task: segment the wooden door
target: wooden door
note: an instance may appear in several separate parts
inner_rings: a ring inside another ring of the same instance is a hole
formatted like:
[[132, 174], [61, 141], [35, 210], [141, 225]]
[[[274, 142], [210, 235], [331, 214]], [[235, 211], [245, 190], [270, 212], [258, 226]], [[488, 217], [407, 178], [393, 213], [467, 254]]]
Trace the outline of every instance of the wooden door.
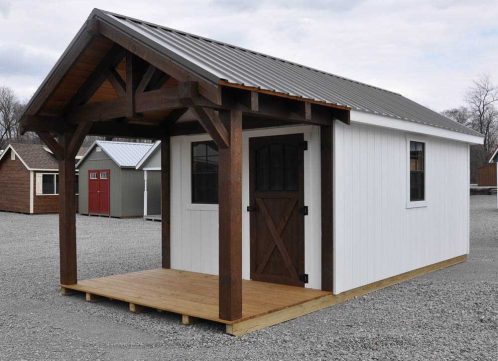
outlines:
[[88, 173], [88, 214], [98, 214], [100, 209], [99, 200], [99, 170], [89, 170]]
[[101, 170], [99, 173], [99, 204], [100, 214], [109, 215], [110, 213], [110, 170]]
[[110, 170], [88, 170], [88, 214], [110, 215]]
[[304, 286], [304, 194], [304, 139], [302, 134], [252, 138], [250, 140], [250, 207], [251, 263], [251, 279], [261, 281], [299, 286]]

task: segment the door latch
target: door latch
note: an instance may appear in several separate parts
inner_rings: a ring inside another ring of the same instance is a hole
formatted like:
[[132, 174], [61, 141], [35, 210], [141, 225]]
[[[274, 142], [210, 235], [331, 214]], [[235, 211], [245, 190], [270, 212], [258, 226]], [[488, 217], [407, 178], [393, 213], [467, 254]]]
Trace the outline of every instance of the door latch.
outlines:
[[308, 282], [308, 274], [302, 274], [299, 276], [299, 280], [304, 283], [307, 284]]
[[247, 212], [256, 212], [258, 209], [256, 206], [247, 206]]

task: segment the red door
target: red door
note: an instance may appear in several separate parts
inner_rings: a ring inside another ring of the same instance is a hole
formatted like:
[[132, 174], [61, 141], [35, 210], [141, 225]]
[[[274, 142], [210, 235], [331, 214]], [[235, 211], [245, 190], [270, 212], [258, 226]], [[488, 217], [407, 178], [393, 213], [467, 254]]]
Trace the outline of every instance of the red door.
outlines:
[[93, 214], [110, 215], [110, 170], [88, 170], [88, 213]]

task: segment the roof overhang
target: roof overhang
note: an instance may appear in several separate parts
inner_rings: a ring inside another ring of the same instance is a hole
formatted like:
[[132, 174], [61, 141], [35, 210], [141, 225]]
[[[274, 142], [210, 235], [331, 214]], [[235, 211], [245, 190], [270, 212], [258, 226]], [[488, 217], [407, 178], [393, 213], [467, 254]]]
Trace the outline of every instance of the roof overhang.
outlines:
[[416, 123], [412, 121], [408, 121], [401, 119], [397, 119], [379, 115], [356, 111], [352, 110], [351, 113], [351, 123], [382, 127], [392, 129], [428, 135], [473, 144], [483, 144], [484, 138], [481, 136], [476, 136], [436, 127], [431, 125]]

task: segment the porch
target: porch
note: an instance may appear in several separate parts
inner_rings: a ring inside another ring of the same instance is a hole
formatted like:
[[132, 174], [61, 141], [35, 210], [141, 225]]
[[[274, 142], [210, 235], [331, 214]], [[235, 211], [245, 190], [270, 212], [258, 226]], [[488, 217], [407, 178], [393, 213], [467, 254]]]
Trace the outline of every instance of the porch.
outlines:
[[189, 324], [199, 319], [225, 324], [227, 333], [238, 336], [301, 316], [324, 308], [338, 302], [339, 298], [320, 290], [247, 280], [242, 280], [242, 316], [235, 320], [226, 320], [219, 317], [219, 277], [212, 275], [169, 269], [155, 269], [143, 271], [78, 281], [75, 285], [62, 285], [63, 294], [76, 291], [85, 293], [87, 301], [95, 301], [102, 297], [129, 303], [131, 312], [139, 312], [142, 307], [179, 314], [182, 318], [182, 323]]

